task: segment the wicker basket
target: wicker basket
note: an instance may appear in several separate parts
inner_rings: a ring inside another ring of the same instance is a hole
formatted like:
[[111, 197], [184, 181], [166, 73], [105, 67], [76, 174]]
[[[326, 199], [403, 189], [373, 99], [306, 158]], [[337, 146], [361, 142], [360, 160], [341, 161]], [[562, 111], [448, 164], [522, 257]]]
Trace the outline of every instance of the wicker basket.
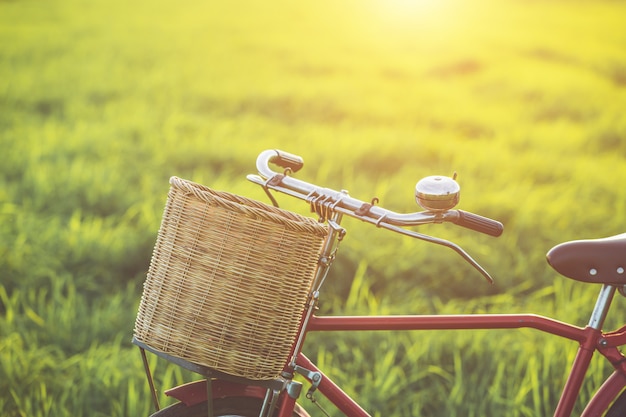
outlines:
[[170, 180], [171, 186], [141, 300], [134, 330], [135, 339], [158, 351], [232, 375], [259, 380], [277, 378], [288, 359], [297, 334], [323, 243], [327, 235], [327, 228], [311, 219], [255, 201], [205, 187], [173, 176]]

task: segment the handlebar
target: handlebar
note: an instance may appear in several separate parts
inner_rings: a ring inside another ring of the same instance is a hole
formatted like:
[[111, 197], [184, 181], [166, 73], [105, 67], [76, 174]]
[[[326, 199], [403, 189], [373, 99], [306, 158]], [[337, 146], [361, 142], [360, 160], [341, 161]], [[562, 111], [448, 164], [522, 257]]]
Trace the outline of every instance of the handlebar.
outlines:
[[[329, 213], [336, 213], [343, 215], [347, 215], [389, 230], [433, 243], [449, 247], [457, 252], [491, 282], [493, 281], [487, 272], [462, 249], [454, 243], [405, 229], [410, 226], [448, 222], [476, 231], [496, 237], [501, 235], [503, 231], [503, 226], [500, 222], [472, 213], [460, 210], [444, 209], [433, 209], [412, 213], [398, 213], [376, 205], [377, 199], [367, 202], [352, 197], [345, 191], [339, 191], [322, 187], [300, 180], [288, 175], [300, 170], [304, 164], [303, 159], [299, 156], [279, 150], [265, 150], [258, 156], [256, 164], [259, 175], [249, 175], [248, 180], [262, 186], [275, 205], [277, 205], [275, 200], [268, 190], [270, 189], [307, 201], [313, 210], [326, 220], [330, 220]], [[270, 168], [270, 162], [285, 169], [284, 173], [278, 173]], [[448, 198], [444, 193], [435, 195], [434, 198]], [[446, 178], [447, 183], [454, 180]]]

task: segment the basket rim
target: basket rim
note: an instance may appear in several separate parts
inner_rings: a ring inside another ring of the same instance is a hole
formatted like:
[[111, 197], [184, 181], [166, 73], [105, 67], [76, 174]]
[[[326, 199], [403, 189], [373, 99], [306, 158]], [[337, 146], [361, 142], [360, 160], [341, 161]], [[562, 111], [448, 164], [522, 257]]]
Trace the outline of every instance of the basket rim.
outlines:
[[208, 204], [220, 207], [240, 213], [249, 217], [260, 218], [282, 225], [291, 230], [304, 231], [322, 237], [328, 236], [328, 227], [312, 218], [305, 216], [238, 195], [223, 191], [218, 191], [198, 183], [175, 176], [171, 176], [169, 183], [175, 189], [185, 193], [193, 194], [198, 199]]

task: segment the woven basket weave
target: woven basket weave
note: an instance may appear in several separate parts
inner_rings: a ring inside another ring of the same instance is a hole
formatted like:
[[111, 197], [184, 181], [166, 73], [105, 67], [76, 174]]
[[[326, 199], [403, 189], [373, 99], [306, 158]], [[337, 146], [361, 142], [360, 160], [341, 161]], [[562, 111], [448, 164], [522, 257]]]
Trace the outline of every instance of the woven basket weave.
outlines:
[[309, 218], [235, 195], [214, 190], [173, 176], [170, 180], [171, 186], [143, 292], [134, 329], [134, 338], [158, 351], [233, 375], [258, 380], [277, 378], [288, 359], [297, 334], [323, 243], [327, 235], [326, 227]]

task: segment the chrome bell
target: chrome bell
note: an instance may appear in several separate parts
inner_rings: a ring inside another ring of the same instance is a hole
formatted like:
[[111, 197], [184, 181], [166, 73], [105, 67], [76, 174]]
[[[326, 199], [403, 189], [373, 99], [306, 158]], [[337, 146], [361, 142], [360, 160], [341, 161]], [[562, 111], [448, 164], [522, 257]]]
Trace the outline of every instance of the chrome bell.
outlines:
[[451, 209], [458, 204], [460, 196], [460, 186], [453, 178], [442, 176], [429, 176], [418, 181], [415, 187], [415, 195], [417, 203], [426, 210], [433, 211], [443, 211]]

